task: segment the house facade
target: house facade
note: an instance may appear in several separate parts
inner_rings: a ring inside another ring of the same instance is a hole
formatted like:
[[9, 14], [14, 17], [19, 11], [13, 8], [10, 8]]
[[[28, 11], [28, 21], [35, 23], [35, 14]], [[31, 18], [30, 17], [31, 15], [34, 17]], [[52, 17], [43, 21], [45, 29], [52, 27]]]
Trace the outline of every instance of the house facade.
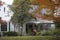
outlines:
[[[4, 32], [5, 31], [5, 32], [9, 32], [9, 31], [15, 31], [15, 32], [19, 32], [20, 34], [22, 34], [22, 35], [27, 35], [28, 34], [31, 35], [32, 32], [35, 29], [37, 30], [37, 32], [40, 32], [45, 30], [54, 30], [55, 29], [55, 25], [51, 17], [46, 17], [46, 16], [44, 16], [45, 14], [51, 14], [52, 12], [51, 9], [48, 8], [46, 8], [46, 6], [45, 7], [43, 7], [44, 5], [41, 5], [43, 8], [40, 10], [40, 6], [37, 5], [30, 5], [33, 8], [34, 8], [29, 10], [29, 13], [32, 14], [34, 18], [35, 17], [37, 20], [31, 19], [31, 21], [24, 23], [23, 27], [22, 27], [17, 24], [16, 25], [13, 24], [12, 21], [10, 21], [11, 17], [13, 16], [13, 12], [11, 12], [11, 10], [10, 10], [9, 6], [3, 3], [2, 5], [0, 1], [0, 14], [1, 14], [0, 17], [2, 18], [0, 20], [1, 22], [0, 22], [0, 32]], [[8, 8], [7, 10], [6, 8]], [[3, 16], [2, 14], [4, 14]], [[2, 21], [4, 22], [2, 23]], [[2, 24], [4, 24], [3, 26]], [[2, 16], [1, 15], [2, 15]]]
[[[12, 30], [13, 32], [14, 28], [13, 30], [13, 26], [11, 22], [10, 21], [12, 15], [13, 17], [13, 12], [10, 10], [9, 5], [5, 4], [4, 2], [0, 1], [0, 32], [6, 31], [7, 32], [10, 30], [11, 31]], [[11, 25], [12, 25], [12, 26], [11, 26]], [[10, 29], [11, 28], [11, 30]]]

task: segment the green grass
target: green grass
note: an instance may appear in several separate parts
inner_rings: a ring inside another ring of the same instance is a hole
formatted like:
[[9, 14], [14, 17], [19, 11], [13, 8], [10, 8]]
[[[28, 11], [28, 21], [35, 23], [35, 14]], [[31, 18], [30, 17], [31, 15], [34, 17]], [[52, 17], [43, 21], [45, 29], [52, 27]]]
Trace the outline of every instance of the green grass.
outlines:
[[56, 37], [50, 36], [18, 36], [16, 37], [0, 37], [0, 40], [60, 40], [60, 37]]

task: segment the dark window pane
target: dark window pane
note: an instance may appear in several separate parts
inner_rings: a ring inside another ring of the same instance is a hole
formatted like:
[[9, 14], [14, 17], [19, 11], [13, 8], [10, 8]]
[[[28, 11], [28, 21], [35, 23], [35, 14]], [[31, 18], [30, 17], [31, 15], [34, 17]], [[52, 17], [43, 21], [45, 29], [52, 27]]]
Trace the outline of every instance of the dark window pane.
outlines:
[[7, 25], [1, 25], [1, 31], [7, 31]]

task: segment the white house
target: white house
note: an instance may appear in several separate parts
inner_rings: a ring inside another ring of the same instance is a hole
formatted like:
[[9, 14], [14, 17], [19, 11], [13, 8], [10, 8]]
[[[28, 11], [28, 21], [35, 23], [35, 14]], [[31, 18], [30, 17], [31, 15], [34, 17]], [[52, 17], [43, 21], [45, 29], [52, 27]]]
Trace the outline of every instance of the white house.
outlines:
[[[7, 31], [7, 32], [10, 31], [20, 32], [21, 34], [21, 31], [23, 35], [29, 34], [28, 33], [30, 29], [31, 33], [32, 31], [35, 27], [39, 30], [38, 31], [42, 30], [43, 27], [44, 30], [47, 29], [47, 26], [49, 30], [51, 27], [51, 31], [53, 27], [54, 30], [55, 26], [55, 25], [53, 21], [51, 20], [45, 20], [41, 19], [41, 18], [36, 20], [32, 19], [32, 20], [26, 23], [24, 23], [23, 27], [16, 25], [12, 24], [11, 20], [10, 22], [11, 16], [13, 16], [13, 13], [10, 9], [8, 5], [4, 4], [1, 5], [2, 2], [0, 0], [0, 16], [2, 21], [3, 19], [3, 23], [6, 22], [6, 25], [2, 25], [0, 22], [0, 32]], [[29, 13], [31, 13], [31, 10], [32, 12], [36, 10], [38, 6], [34, 5], [36, 6], [32, 5], [33, 9], [30, 9]], [[41, 29], [41, 27], [42, 27], [42, 28]]]
[[[14, 29], [13, 28], [13, 25], [12, 25], [10, 21], [11, 17], [12, 15], [13, 17], [13, 12], [10, 10], [9, 5], [5, 4], [4, 2], [0, 1], [0, 19], [1, 17], [0, 21], [4, 21], [3, 22], [3, 23], [6, 22], [6, 23], [5, 27], [2, 23], [2, 22], [0, 22], [0, 32], [5, 31], [9, 31], [9, 26], [13, 32]], [[12, 26], [10, 26], [11, 24]]]

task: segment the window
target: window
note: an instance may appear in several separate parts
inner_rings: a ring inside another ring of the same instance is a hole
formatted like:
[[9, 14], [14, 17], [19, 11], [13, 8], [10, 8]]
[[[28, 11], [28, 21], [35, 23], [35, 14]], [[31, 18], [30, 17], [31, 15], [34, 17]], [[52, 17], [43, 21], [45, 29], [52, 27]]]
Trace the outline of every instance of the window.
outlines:
[[4, 8], [4, 13], [5, 11], [5, 6]]
[[7, 25], [1, 25], [1, 31], [7, 31]]

